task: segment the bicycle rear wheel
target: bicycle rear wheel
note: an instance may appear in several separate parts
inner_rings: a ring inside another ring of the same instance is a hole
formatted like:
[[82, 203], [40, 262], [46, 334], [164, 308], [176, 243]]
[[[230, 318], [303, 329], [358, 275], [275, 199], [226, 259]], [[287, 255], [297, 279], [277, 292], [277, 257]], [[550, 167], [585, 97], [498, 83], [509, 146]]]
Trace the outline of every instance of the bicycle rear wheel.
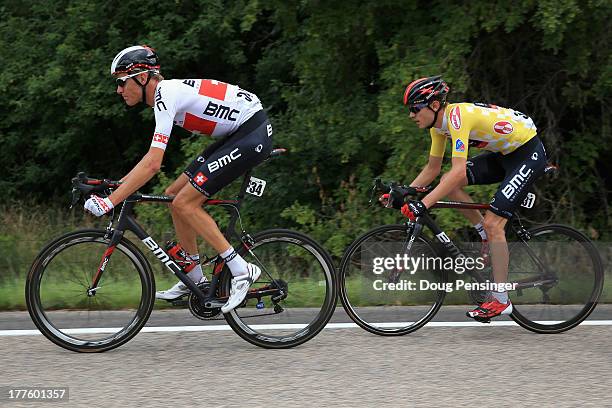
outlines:
[[[277, 349], [294, 347], [311, 339], [323, 329], [333, 314], [336, 303], [336, 279], [333, 264], [330, 257], [322, 247], [305, 235], [287, 230], [275, 229], [261, 232], [253, 236], [253, 242], [248, 249], [242, 246], [240, 252], [246, 261], [256, 264], [261, 268], [262, 273], [258, 281], [253, 284], [249, 293], [268, 288], [276, 295], [265, 295], [258, 299], [248, 295], [244, 304], [224, 315], [227, 322], [238, 335], [247, 341], [260, 347]], [[222, 286], [225, 293], [229, 293], [231, 275], [226, 268], [223, 272]]]
[[406, 250], [409, 237], [406, 225], [386, 225], [374, 229], [366, 233], [353, 242], [346, 251], [342, 259], [339, 273], [340, 297], [345, 310], [351, 319], [361, 327], [374, 334], [390, 336], [407, 334], [422, 327], [435, 316], [443, 302], [446, 291], [435, 289], [447, 281], [447, 272], [443, 269], [424, 265], [415, 269], [410, 262], [404, 270], [395, 266], [388, 268], [376, 259], [396, 259], [397, 255], [403, 260], [404, 254], [413, 260], [438, 258], [434, 247], [422, 237], [416, 238], [409, 253]]
[[519, 325], [529, 330], [539, 333], [559, 333], [575, 327], [587, 318], [594, 309], [602, 292], [604, 276], [602, 262], [598, 251], [586, 236], [570, 227], [559, 225], [549, 225], [528, 230], [530, 238], [525, 243], [519, 242], [510, 245], [509, 283], [516, 283], [517, 288], [510, 295], [514, 308], [511, 318]]
[[151, 266], [135, 245], [124, 238], [119, 242], [105, 266], [103, 274], [96, 289], [92, 290], [92, 281], [108, 249], [109, 240], [105, 238], [105, 230], [82, 230], [63, 235], [46, 246], [35, 259], [27, 277], [25, 292], [28, 311], [37, 328], [50, 340], [61, 347], [77, 352], [103, 352], [122, 345], [138, 333], [145, 324], [153, 308], [155, 287]]

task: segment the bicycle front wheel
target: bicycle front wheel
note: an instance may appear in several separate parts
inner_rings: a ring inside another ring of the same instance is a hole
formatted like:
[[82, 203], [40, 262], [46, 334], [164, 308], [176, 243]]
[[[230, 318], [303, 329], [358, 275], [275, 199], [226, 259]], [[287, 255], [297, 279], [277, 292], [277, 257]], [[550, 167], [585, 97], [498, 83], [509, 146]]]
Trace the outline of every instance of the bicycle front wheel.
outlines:
[[439, 258], [433, 246], [421, 236], [417, 238], [408, 252], [409, 235], [406, 225], [385, 225], [374, 229], [366, 233], [353, 242], [346, 251], [341, 262], [339, 274], [340, 297], [345, 310], [351, 319], [365, 330], [378, 335], [403, 335], [414, 331], [422, 327], [435, 316], [442, 304], [446, 293], [442, 288], [447, 279], [447, 271], [426, 261]]
[[[36, 258], [28, 274], [25, 291], [27, 307], [33, 321], [42, 334], [57, 345], [75, 352], [103, 352], [122, 345], [136, 335], [145, 324], [153, 308], [155, 287], [153, 274], [149, 263], [134, 244], [123, 238], [114, 249], [109, 249], [109, 242], [103, 230], [81, 230], [64, 235], [47, 245]], [[92, 287], [93, 279], [104, 258], [112, 251], [96, 288]]]
[[539, 333], [559, 333], [575, 327], [587, 318], [594, 309], [602, 292], [604, 276], [601, 258], [597, 250], [587, 237], [575, 229], [561, 225], [549, 225], [529, 230], [526, 242], [517, 242], [510, 245], [509, 282], [515, 285], [514, 291], [510, 293], [514, 308], [511, 318], [523, 328]]
[[[241, 247], [240, 253], [246, 261], [258, 265], [262, 271], [259, 280], [252, 285], [245, 303], [224, 315], [231, 328], [241, 337], [251, 343], [264, 348], [290, 348], [310, 340], [322, 330], [333, 314], [336, 303], [336, 280], [333, 264], [330, 257], [322, 247], [305, 235], [287, 230], [275, 229], [261, 232], [253, 236], [253, 241], [248, 248]], [[226, 267], [222, 286], [227, 294], [229, 292], [231, 275]]]

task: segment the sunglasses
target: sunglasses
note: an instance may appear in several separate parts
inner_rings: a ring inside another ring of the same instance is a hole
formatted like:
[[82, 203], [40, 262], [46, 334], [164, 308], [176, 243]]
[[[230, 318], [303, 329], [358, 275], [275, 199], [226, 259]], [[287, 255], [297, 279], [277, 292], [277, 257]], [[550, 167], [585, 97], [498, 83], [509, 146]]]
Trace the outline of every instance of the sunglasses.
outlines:
[[138, 75], [142, 73], [143, 72], [137, 72], [137, 73], [126, 75], [122, 77], [116, 78], [115, 83], [116, 81], [116, 85], [120, 87], [124, 87], [128, 79]]
[[409, 106], [409, 111], [412, 113], [417, 114], [419, 111], [428, 106], [428, 103], [420, 103], [422, 104], [417, 104]]

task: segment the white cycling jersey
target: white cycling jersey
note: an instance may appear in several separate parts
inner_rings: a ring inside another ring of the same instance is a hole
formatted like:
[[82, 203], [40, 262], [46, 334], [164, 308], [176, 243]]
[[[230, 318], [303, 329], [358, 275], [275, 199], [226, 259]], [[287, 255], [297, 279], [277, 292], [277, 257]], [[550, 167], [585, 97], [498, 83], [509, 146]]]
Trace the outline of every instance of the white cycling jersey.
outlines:
[[263, 109], [262, 105], [257, 96], [236, 86], [219, 81], [207, 79], [176, 79], [160, 81], [156, 88], [153, 108], [155, 113], [156, 126], [151, 147], [165, 149], [169, 140], [173, 124], [195, 133], [209, 135], [216, 138], [232, 133], [258, 111]]

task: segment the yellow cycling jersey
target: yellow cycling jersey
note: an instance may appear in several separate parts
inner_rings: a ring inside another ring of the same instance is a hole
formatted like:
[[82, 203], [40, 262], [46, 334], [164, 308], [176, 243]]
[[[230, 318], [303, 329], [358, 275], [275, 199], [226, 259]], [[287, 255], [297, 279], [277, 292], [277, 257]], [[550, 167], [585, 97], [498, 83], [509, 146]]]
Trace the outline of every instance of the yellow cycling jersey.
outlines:
[[432, 141], [430, 155], [443, 158], [447, 139], [451, 139], [452, 157], [460, 157], [467, 158], [469, 146], [483, 149], [494, 152], [499, 152], [505, 155], [512, 152], [535, 136], [537, 129], [531, 118], [524, 114], [514, 110], [493, 105], [478, 103], [457, 103], [447, 105], [444, 114], [442, 128], [431, 128], [430, 132]]

